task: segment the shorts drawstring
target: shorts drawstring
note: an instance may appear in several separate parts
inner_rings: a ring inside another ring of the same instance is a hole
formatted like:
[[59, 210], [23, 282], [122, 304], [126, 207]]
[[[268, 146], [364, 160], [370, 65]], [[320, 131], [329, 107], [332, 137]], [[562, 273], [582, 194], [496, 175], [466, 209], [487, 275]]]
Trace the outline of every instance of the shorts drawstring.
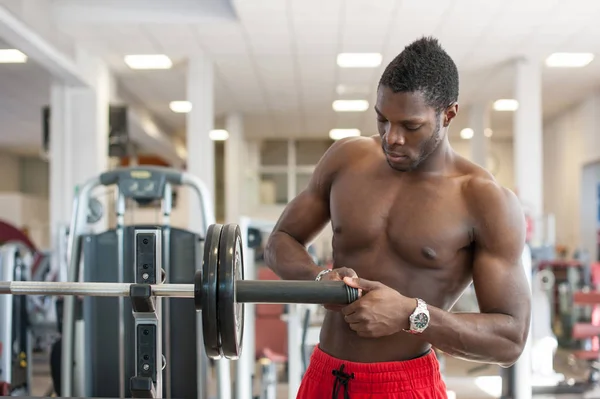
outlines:
[[332, 399], [338, 399], [339, 391], [343, 386], [344, 389], [344, 399], [350, 399], [348, 391], [348, 384], [351, 379], [354, 379], [354, 373], [349, 374], [344, 372], [344, 364], [342, 364], [339, 369], [332, 370], [332, 374], [336, 377], [333, 389]]

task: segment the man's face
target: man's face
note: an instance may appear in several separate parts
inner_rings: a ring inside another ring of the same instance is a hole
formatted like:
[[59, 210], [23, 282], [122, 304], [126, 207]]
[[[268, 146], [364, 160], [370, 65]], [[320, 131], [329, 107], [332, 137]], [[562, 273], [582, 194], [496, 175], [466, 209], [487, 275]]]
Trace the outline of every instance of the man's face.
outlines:
[[444, 112], [437, 114], [434, 108], [426, 104], [424, 97], [421, 92], [403, 92], [395, 93], [385, 86], [381, 86], [378, 91], [376, 106], [378, 130], [382, 143], [382, 147], [389, 165], [394, 169], [400, 171], [413, 171], [438, 147], [443, 138], [442, 123], [447, 116]]

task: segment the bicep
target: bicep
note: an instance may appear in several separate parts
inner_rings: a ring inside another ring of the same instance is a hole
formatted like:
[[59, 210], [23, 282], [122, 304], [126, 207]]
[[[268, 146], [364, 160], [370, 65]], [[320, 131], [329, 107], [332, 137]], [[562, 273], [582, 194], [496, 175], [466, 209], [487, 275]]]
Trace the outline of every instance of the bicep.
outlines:
[[520, 321], [526, 322], [530, 315], [530, 290], [527, 276], [523, 264], [523, 254], [525, 242], [525, 224], [521, 206], [515, 195], [505, 189], [495, 187], [487, 193], [481, 193], [476, 209], [476, 215], [477, 219], [475, 231], [475, 245], [473, 269], [473, 281], [479, 306], [482, 313], [500, 313], [509, 315]]
[[476, 250], [473, 269], [473, 282], [479, 307], [482, 313], [497, 313], [509, 315], [519, 320], [527, 320], [530, 310], [530, 289], [521, 258], [515, 259], [506, 257], [483, 248]]
[[305, 246], [314, 239], [325, 226], [329, 220], [329, 203], [327, 198], [320, 192], [310, 186], [293, 199], [286, 207], [282, 213], [274, 229], [274, 232], [282, 232], [291, 236]]
[[282, 232], [291, 236], [305, 246], [316, 237], [330, 220], [329, 199], [330, 189], [336, 174], [343, 166], [343, 160], [348, 157], [348, 145], [352, 143], [352, 138], [339, 140], [328, 149], [320, 160], [311, 176], [308, 186], [291, 201], [287, 205], [274, 228], [274, 232]]

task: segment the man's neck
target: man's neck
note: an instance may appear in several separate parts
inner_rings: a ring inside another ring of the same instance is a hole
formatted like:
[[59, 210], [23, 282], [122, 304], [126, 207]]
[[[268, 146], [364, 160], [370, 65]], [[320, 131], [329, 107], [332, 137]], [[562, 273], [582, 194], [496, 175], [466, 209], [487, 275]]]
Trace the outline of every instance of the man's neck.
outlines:
[[421, 163], [418, 166], [415, 170], [409, 173], [417, 175], [422, 173], [427, 174], [442, 174], [448, 170], [449, 166], [453, 163], [455, 154], [448, 141], [447, 136], [445, 136], [435, 150]]

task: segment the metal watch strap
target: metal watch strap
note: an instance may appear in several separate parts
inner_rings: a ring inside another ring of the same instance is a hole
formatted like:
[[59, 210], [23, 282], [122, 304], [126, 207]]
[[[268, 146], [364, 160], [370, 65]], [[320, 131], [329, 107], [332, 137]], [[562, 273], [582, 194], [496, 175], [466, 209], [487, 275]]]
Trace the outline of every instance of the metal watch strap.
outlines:
[[427, 325], [429, 322], [429, 313], [426, 302], [419, 298], [415, 298], [417, 303], [417, 305], [415, 309], [411, 315], [409, 317], [409, 321], [410, 325], [409, 329], [403, 331], [413, 334], [418, 334], [425, 330], [428, 327], [422, 328], [424, 329], [420, 331], [418, 330], [413, 330], [413, 320], [415, 316], [416, 315], [422, 313], [426, 314], [427, 320]]
[[324, 275], [333, 271], [330, 269], [325, 269], [321, 271], [320, 271], [317, 276], [316, 275], [315, 281], [320, 281]]

